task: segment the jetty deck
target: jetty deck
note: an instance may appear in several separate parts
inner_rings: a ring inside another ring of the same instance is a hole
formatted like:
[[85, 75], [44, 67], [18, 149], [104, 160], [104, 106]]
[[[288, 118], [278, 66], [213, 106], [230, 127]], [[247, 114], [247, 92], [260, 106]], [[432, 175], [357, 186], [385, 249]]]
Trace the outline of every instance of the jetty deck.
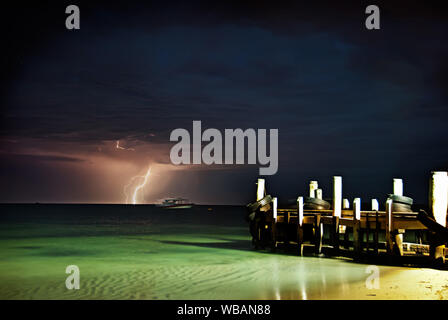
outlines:
[[[362, 256], [371, 255], [383, 255], [391, 257], [404, 257], [408, 256], [423, 257], [439, 263], [445, 263], [448, 252], [447, 244], [448, 238], [447, 217], [448, 183], [442, 186], [447, 191], [440, 193], [440, 185], [430, 188], [430, 196], [429, 213], [422, 210], [414, 211], [400, 203], [394, 203], [394, 199], [400, 197], [391, 197], [386, 200], [385, 210], [379, 210], [377, 199], [372, 199], [372, 210], [361, 210], [361, 198], [354, 198], [352, 209], [342, 208], [342, 203], [346, 208], [349, 202], [342, 198], [342, 177], [334, 177], [334, 187], [332, 206], [327, 209], [320, 208], [316, 209], [312, 206], [320, 207], [313, 202], [319, 194], [315, 186], [311, 187], [314, 182], [310, 184], [310, 197], [297, 197], [297, 207], [282, 208], [277, 206], [277, 198], [266, 194], [265, 179], [258, 179], [257, 202], [248, 205], [251, 234], [255, 248], [269, 248], [273, 251], [280, 247], [296, 249], [298, 255], [304, 255], [304, 247], [310, 247], [314, 253], [319, 254], [325, 249], [325, 253], [337, 256], [349, 256], [356, 259]], [[394, 181], [394, 193], [402, 193], [402, 187]], [[406, 211], [396, 211], [404, 207]]]

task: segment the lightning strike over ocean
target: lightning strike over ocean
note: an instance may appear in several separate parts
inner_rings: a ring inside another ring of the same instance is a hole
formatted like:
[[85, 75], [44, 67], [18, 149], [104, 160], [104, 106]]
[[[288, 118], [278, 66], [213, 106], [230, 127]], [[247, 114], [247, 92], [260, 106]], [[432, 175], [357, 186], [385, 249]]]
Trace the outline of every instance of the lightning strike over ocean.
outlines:
[[145, 175], [141, 175], [132, 177], [129, 183], [124, 187], [124, 191], [126, 198], [125, 202], [127, 205], [129, 196], [128, 195], [127, 189], [133, 184], [135, 180], [139, 179], [143, 179], [143, 181], [135, 187], [132, 193], [132, 204], [137, 204], [137, 199], [139, 191], [147, 185], [149, 178], [151, 170], [150, 166]]

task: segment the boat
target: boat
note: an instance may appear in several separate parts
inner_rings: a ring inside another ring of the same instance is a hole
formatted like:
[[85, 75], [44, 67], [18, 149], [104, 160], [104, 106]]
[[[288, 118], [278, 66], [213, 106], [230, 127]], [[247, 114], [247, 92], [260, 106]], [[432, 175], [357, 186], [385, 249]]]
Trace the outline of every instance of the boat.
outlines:
[[186, 209], [191, 208], [194, 204], [187, 199], [181, 198], [169, 198], [165, 200], [161, 203], [155, 205], [158, 207], [169, 209]]

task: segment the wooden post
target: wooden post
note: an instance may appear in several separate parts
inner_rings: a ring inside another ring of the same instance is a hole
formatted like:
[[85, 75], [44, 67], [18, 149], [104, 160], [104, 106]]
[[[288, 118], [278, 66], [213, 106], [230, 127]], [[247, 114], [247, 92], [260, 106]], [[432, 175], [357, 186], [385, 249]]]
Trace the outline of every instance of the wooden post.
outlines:
[[393, 219], [392, 206], [393, 202], [391, 198], [386, 201], [386, 211], [385, 236], [387, 253], [392, 255], [393, 251], [393, 241], [392, 237], [393, 227]]
[[403, 244], [403, 236], [404, 230], [399, 229], [395, 235], [395, 244], [398, 251], [399, 256], [403, 256], [404, 255]]
[[361, 252], [361, 241], [360, 234], [361, 228], [360, 229], [361, 210], [361, 199], [359, 198], [355, 198], [353, 204], [353, 217], [354, 221], [353, 226], [353, 234], [354, 248], [355, 256], [358, 256]]
[[342, 206], [343, 209], [349, 209], [350, 207], [349, 203], [350, 203], [348, 199], [343, 199]]
[[338, 255], [339, 249], [339, 220], [342, 215], [342, 177], [338, 176], [334, 176], [333, 179], [333, 222], [331, 234], [331, 239], [333, 247], [333, 253]]
[[[265, 191], [265, 179], [258, 179], [257, 182], [257, 189], [256, 200], [258, 201], [264, 198], [266, 192]], [[265, 227], [265, 223], [260, 223], [260, 221], [256, 221], [256, 234], [257, 232], [256, 248], [261, 243], [262, 233], [262, 229], [263, 231]], [[272, 223], [272, 229], [276, 228], [275, 227], [275, 223], [273, 221]], [[264, 221], [264, 219], [261, 220]], [[258, 211], [260, 210], [259, 208]]]
[[393, 181], [393, 193], [394, 195], [403, 196], [403, 183], [402, 179], [396, 178], [394, 178]]
[[333, 254], [336, 255], [339, 253], [339, 220], [340, 218], [336, 216], [333, 217], [332, 234], [331, 232], [333, 250]]
[[378, 211], [379, 209], [379, 204], [377, 199], [372, 199], [371, 202], [371, 210], [374, 211]]
[[303, 249], [304, 245], [303, 240], [303, 206], [304, 200], [303, 202], [303, 197], [299, 196], [297, 200], [297, 208], [298, 212], [297, 223], [297, 235], [298, 251], [300, 256], [303, 256]]
[[[396, 195], [403, 196], [403, 180], [398, 178], [394, 178], [393, 181], [393, 194]], [[398, 250], [399, 255], [403, 257], [403, 244], [402, 246], [403, 240], [403, 233], [399, 233], [395, 234], [395, 244]]]
[[315, 198], [315, 192], [318, 188], [318, 181], [310, 181], [309, 188], [309, 197], [311, 198]]
[[321, 216], [320, 214], [316, 214], [315, 217], [315, 252], [316, 254], [320, 254], [322, 250], [322, 240], [323, 235], [322, 228], [323, 230], [323, 225], [321, 222]]
[[[436, 171], [432, 172], [430, 181], [429, 206], [433, 216], [437, 223], [445, 227], [447, 226], [447, 218], [448, 196], [448, 177], [447, 172], [443, 171]], [[431, 243], [431, 253], [434, 259], [439, 260], [445, 263], [445, 255], [444, 253], [445, 249], [445, 245], [437, 246]]]
[[380, 212], [376, 211], [375, 220], [375, 224], [374, 241], [374, 252], [377, 256], [378, 255], [379, 247], [379, 233], [381, 226], [379, 220], [379, 213]]
[[[347, 249], [349, 249], [349, 233], [347, 230], [347, 226], [343, 225], [341, 225], [339, 230], [344, 236], [343, 242], [343, 246]], [[342, 204], [342, 208], [346, 210], [349, 209], [350, 209], [350, 203], [348, 199], [343, 199]]]
[[370, 218], [370, 213], [366, 213], [366, 226], [365, 230], [366, 240], [365, 244], [366, 252], [369, 252], [369, 246], [370, 228], [370, 223], [369, 216]]
[[334, 176], [333, 179], [333, 216], [336, 217], [341, 217], [342, 197], [342, 177], [338, 176]]
[[265, 179], [258, 179], [257, 186], [257, 201], [258, 201], [264, 198], [265, 194]]
[[277, 222], [277, 197], [274, 197], [272, 200], [273, 213], [272, 226], [272, 249], [275, 250], [277, 246], [276, 226]]

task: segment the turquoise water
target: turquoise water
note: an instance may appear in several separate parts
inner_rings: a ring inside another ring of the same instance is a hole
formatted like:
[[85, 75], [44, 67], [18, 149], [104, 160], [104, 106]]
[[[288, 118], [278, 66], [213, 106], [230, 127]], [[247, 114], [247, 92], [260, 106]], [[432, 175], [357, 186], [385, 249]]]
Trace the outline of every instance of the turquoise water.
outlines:
[[[197, 207], [191, 210], [169, 211], [147, 206], [98, 206], [63, 205], [13, 206], [2, 206], [2, 216], [0, 230], [0, 299], [294, 299], [357, 298], [381, 297], [380, 291], [373, 293], [365, 289], [366, 265], [336, 259], [265, 253], [252, 250], [247, 226], [244, 220], [244, 209], [239, 207]], [[77, 265], [80, 270], [80, 290], [68, 290], [65, 285], [66, 275], [65, 270], [68, 265]], [[392, 274], [404, 268], [381, 267], [382, 275]]]

